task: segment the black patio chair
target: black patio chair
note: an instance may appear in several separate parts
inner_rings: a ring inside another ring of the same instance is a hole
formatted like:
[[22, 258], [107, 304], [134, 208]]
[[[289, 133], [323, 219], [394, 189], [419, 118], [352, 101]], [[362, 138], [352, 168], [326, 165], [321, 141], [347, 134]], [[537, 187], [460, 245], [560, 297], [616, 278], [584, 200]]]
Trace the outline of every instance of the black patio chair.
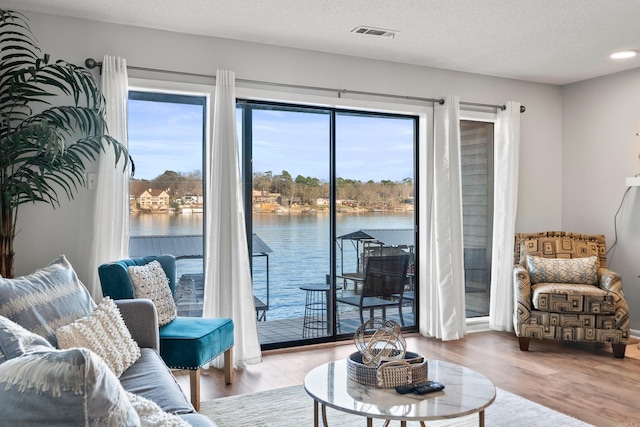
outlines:
[[403, 313], [402, 314], [403, 297], [410, 255], [374, 256], [368, 257], [366, 265], [361, 295], [337, 297], [337, 301], [346, 304], [359, 307], [361, 323], [364, 323], [363, 310], [368, 309], [370, 313], [370, 318], [374, 318], [374, 309], [382, 309], [382, 318], [386, 321], [386, 308], [392, 306], [398, 306], [401, 325], [404, 326]]

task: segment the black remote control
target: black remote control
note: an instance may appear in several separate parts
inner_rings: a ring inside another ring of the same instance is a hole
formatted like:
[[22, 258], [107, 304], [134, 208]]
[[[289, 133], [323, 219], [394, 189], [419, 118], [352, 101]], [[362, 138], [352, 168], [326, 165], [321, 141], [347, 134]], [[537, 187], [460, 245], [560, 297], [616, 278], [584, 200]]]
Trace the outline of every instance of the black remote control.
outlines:
[[400, 394], [409, 394], [407, 393], [424, 394], [439, 391], [444, 389], [444, 385], [438, 382], [432, 381], [422, 381], [424, 382], [413, 383], [407, 384], [403, 386], [399, 386], [395, 387], [396, 392]]
[[428, 381], [426, 385], [422, 385], [415, 388], [414, 393], [420, 395], [440, 391], [444, 389], [444, 385], [438, 382], [432, 381]]

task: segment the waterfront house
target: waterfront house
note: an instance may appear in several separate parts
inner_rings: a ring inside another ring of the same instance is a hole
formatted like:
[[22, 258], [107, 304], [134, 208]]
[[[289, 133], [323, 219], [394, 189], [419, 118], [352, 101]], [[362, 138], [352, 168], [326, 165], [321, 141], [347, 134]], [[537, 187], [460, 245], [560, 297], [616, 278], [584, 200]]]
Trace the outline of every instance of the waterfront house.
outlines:
[[150, 189], [145, 190], [137, 197], [137, 201], [138, 205], [141, 210], [149, 210], [154, 211], [165, 210], [169, 208], [170, 197], [166, 190], [153, 189], [149, 188]]

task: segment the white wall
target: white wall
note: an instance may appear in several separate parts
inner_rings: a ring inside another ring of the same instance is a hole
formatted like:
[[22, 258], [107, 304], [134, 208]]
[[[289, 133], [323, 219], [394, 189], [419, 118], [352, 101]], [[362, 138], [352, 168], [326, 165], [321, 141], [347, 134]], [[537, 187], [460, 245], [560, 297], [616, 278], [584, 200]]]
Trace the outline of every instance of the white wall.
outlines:
[[[608, 246], [612, 246], [615, 241], [614, 217], [626, 190], [626, 178], [640, 173], [640, 137], [636, 136], [640, 129], [640, 68], [595, 79], [588, 80], [563, 87], [562, 178], [562, 226], [564, 230], [593, 234], [605, 234]], [[630, 305], [632, 329], [640, 329], [640, 318], [634, 314], [640, 313], [640, 202], [640, 187], [634, 187], [628, 192], [617, 218], [617, 245], [608, 257], [608, 267], [622, 275], [624, 293]]]
[[[528, 109], [521, 119], [521, 154], [518, 216], [516, 230], [524, 232], [561, 228], [561, 143], [562, 125], [560, 88], [553, 86], [408, 65], [221, 39], [203, 37], [29, 13], [31, 27], [46, 53], [81, 65], [88, 56], [101, 61], [103, 53], [125, 57], [130, 66], [165, 69], [204, 74], [215, 74], [216, 69], [232, 69], [238, 79], [246, 79], [436, 98], [450, 94], [459, 95], [462, 101], [500, 104], [508, 100], [520, 101]], [[20, 226], [22, 230], [16, 241], [16, 274], [25, 274], [51, 261], [60, 253], [66, 253], [83, 281], [92, 273], [83, 268], [88, 258], [89, 241], [92, 237], [91, 218], [95, 193], [83, 189], [78, 199], [55, 211], [46, 205], [30, 206], [21, 209]], [[130, 77], [144, 77], [144, 73], [131, 71]], [[146, 77], [161, 78], [155, 73]]]

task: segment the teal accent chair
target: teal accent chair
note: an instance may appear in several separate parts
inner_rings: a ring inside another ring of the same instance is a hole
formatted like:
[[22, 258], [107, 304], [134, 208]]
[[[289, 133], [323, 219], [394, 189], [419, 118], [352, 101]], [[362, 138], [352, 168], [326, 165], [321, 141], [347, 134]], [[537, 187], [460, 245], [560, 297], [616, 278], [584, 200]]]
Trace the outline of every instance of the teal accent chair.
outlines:
[[[196, 410], [200, 408], [200, 368], [224, 352], [224, 364], [225, 380], [227, 384], [231, 384], [233, 369], [232, 350], [234, 343], [234, 325], [232, 319], [226, 318], [212, 318], [178, 317], [169, 323], [159, 328], [160, 348], [160, 354], [167, 366], [173, 369], [186, 369], [190, 371], [190, 381], [191, 401]], [[103, 295], [115, 299], [134, 299], [132, 286], [128, 272], [128, 266], [145, 265], [155, 260], [159, 262], [167, 275], [172, 293], [174, 293], [177, 280], [176, 273], [176, 259], [170, 255], [161, 255], [126, 259], [101, 265], [98, 269]]]

